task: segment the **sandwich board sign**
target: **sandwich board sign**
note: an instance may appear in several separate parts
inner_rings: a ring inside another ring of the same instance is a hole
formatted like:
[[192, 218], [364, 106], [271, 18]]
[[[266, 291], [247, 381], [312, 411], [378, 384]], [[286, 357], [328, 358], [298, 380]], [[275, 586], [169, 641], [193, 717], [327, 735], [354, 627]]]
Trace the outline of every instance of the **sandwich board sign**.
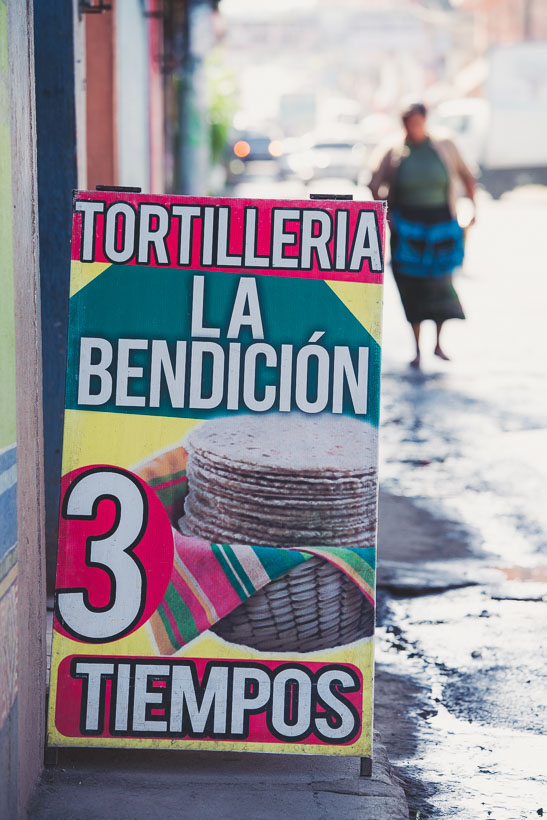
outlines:
[[58, 557], [48, 725], [49, 746], [164, 748], [371, 756], [381, 301], [384, 260], [384, 204], [332, 200], [292, 201], [200, 198], [83, 191], [74, 193], [69, 329]]

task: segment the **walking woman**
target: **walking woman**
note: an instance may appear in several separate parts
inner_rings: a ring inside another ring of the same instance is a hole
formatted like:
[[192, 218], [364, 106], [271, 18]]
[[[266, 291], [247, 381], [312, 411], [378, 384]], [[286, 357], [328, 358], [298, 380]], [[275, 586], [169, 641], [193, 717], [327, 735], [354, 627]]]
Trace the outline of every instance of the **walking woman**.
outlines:
[[420, 367], [420, 327], [424, 320], [434, 320], [437, 330], [435, 354], [443, 360], [449, 360], [441, 345], [441, 333], [444, 322], [449, 319], [465, 319], [464, 313], [452, 282], [452, 271], [463, 263], [463, 233], [457, 222], [455, 208], [457, 182], [462, 182], [466, 196], [474, 202], [475, 180], [453, 142], [447, 138], [435, 138], [428, 133], [426, 119], [427, 111], [422, 103], [414, 103], [403, 112], [402, 120], [406, 136], [385, 153], [372, 177], [370, 188], [375, 199], [387, 197], [391, 232], [392, 268], [407, 320], [412, 325], [416, 346], [416, 355], [410, 366]]

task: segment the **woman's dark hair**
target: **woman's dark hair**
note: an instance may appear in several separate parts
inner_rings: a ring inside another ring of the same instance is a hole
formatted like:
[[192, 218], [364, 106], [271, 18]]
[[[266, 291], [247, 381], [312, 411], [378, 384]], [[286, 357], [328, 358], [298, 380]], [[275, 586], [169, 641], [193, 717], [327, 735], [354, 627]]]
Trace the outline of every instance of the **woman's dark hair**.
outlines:
[[406, 106], [401, 115], [402, 121], [404, 122], [414, 115], [417, 114], [425, 118], [427, 115], [427, 110], [426, 106], [422, 103], [417, 102]]

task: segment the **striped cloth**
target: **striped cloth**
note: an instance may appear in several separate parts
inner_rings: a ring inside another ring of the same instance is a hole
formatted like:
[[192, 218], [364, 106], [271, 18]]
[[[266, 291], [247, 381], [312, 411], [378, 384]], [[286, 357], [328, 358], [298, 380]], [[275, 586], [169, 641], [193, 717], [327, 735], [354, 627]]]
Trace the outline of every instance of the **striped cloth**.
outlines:
[[188, 491], [187, 475], [186, 477], [187, 452], [183, 447], [179, 446], [139, 465], [134, 468], [134, 472], [147, 482], [150, 487], [155, 491], [167, 512], [172, 525], [176, 525], [178, 519], [183, 515], [184, 501]]
[[348, 549], [329, 547], [298, 549], [281, 549], [268, 547], [219, 545], [184, 536], [174, 531], [175, 551], [174, 567], [164, 599], [149, 621], [152, 635], [159, 655], [171, 655], [227, 615], [265, 585], [316, 555], [334, 564], [353, 580], [374, 606], [375, 549]]

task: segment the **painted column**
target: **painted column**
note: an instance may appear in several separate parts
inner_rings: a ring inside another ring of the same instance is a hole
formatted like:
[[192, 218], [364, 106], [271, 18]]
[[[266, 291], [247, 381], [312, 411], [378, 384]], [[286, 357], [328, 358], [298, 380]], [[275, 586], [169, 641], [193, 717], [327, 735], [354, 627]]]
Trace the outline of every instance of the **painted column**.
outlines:
[[34, 0], [34, 9], [38, 184], [40, 243], [40, 268], [42, 299], [42, 333], [46, 508], [47, 565], [49, 589], [54, 587], [58, 508], [58, 492], [61, 468], [62, 420], [64, 397], [69, 278], [68, 251], [71, 233], [71, 191], [78, 187], [77, 171], [74, 72], [74, 36], [72, 3], [55, 0], [44, 2]]

